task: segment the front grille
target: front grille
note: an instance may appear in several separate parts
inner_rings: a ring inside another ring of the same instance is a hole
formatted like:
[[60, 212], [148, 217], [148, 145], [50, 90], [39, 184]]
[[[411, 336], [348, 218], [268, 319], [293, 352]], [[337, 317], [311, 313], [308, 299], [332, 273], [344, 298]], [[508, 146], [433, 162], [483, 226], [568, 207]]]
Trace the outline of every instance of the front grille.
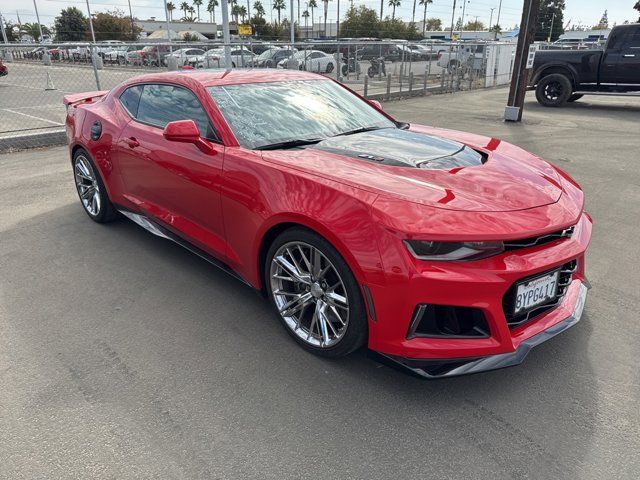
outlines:
[[520, 240], [506, 241], [504, 243], [505, 251], [536, 246], [551, 242], [559, 239], [571, 237], [575, 231], [575, 226], [548, 234], [536, 237], [532, 237]]
[[[558, 281], [557, 297], [544, 304], [542, 304], [532, 310], [518, 314], [513, 314], [516, 294], [517, 284], [528, 279], [525, 277], [512, 285], [503, 298], [503, 308], [508, 325], [510, 329], [518, 327], [550, 311], [561, 303], [568, 287], [571, 283], [573, 274], [577, 269], [577, 260], [573, 260], [560, 267], [560, 273]], [[544, 275], [545, 272], [530, 277], [532, 278]], [[552, 269], [545, 273], [552, 273], [556, 269]]]

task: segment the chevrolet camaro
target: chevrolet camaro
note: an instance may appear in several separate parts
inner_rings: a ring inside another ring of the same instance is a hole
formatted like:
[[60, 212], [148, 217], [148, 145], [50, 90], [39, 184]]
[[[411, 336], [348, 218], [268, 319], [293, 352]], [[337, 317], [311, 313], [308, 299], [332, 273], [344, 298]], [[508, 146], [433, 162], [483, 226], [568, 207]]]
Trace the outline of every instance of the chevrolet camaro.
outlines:
[[365, 345], [392, 363], [427, 378], [448, 377], [520, 364], [531, 349], [580, 321], [587, 291], [584, 256], [591, 236], [592, 220], [584, 210], [583, 191], [567, 173], [536, 156], [499, 139], [394, 120], [376, 101], [368, 101], [331, 79], [301, 71], [195, 71], [154, 73], [130, 79], [111, 90], [65, 96], [66, 127], [75, 182], [81, 205], [92, 220], [102, 223], [124, 216], [157, 235], [174, 241], [265, 294], [289, 335], [306, 350], [328, 357], [343, 356]]

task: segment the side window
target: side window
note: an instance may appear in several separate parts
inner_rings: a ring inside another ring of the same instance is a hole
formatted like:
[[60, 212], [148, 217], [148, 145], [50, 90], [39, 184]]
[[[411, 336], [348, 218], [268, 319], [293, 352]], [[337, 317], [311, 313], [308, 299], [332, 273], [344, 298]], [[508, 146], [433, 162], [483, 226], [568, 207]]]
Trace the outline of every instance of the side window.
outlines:
[[640, 53], [640, 27], [638, 30], [632, 33], [628, 34], [625, 40], [624, 50], [635, 53]]
[[119, 97], [120, 102], [125, 109], [131, 116], [135, 118], [137, 116], [139, 103], [141, 95], [143, 88], [141, 85], [136, 85], [126, 89]]
[[199, 128], [201, 136], [213, 140], [219, 140], [211, 125], [208, 117], [197, 98], [192, 92], [184, 88], [170, 85], [145, 84], [140, 99], [136, 119], [140, 121], [163, 129], [169, 122], [180, 120], [193, 120]]

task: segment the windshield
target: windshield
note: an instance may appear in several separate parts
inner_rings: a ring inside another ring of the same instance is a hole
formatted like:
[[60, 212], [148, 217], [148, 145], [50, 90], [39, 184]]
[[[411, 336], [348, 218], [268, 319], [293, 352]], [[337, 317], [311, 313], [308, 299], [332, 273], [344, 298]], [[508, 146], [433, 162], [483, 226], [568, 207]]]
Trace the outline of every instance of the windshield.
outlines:
[[270, 49], [266, 50], [258, 56], [258, 59], [262, 60], [264, 59], [268, 59], [274, 56], [278, 51], [278, 49]]
[[371, 105], [330, 80], [306, 80], [209, 87], [209, 91], [239, 142], [245, 148], [254, 149], [278, 143], [300, 140], [322, 139], [364, 128], [395, 128], [395, 124]]

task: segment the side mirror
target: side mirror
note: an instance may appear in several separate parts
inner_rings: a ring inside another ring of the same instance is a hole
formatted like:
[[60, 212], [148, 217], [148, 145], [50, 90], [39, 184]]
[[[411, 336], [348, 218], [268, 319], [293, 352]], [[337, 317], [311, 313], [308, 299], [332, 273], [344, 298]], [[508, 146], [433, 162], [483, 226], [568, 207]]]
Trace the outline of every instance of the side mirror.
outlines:
[[382, 104], [379, 101], [375, 100], [368, 100], [368, 101], [371, 105], [379, 110], [383, 110]]
[[216, 151], [208, 140], [202, 138], [197, 126], [193, 120], [181, 120], [168, 123], [164, 128], [163, 135], [166, 140], [183, 143], [189, 143], [193, 144], [204, 153], [211, 154], [215, 154]]

